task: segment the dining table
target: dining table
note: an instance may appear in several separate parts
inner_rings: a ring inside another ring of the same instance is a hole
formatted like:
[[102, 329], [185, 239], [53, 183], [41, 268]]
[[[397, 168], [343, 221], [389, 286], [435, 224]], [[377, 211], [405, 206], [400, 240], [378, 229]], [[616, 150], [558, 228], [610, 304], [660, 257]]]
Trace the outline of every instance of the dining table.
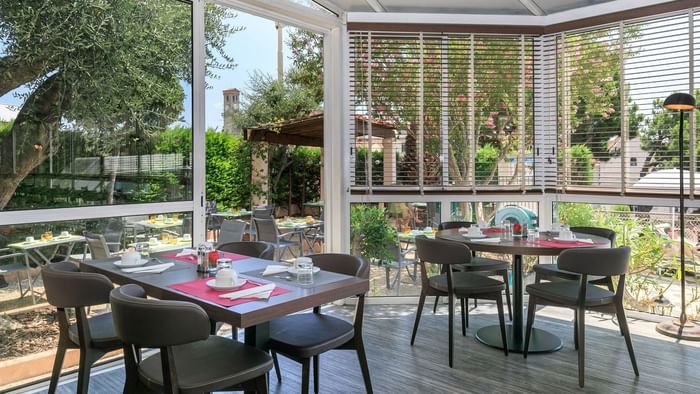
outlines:
[[308, 232], [320, 229], [323, 224], [323, 220], [314, 219], [309, 217], [305, 218], [293, 217], [295, 218], [284, 218], [276, 219], [276, 224], [281, 233], [292, 232], [300, 234], [300, 246], [304, 255], [304, 242], [309, 250], [314, 250], [307, 235]]
[[[563, 251], [573, 248], [603, 248], [610, 247], [610, 242], [607, 238], [586, 234], [574, 233], [574, 240], [558, 240], [558, 232], [541, 232], [536, 239], [528, 239], [506, 235], [500, 228], [490, 228], [482, 230], [482, 236], [470, 237], [458, 229], [437, 231], [436, 238], [465, 244], [473, 251], [512, 255], [512, 298], [513, 313], [512, 322], [506, 326], [508, 346], [508, 350], [517, 353], [522, 353], [524, 349], [524, 315], [523, 256], [557, 256]], [[533, 328], [530, 339], [528, 353], [544, 353], [560, 350], [563, 344], [559, 337], [545, 330], [538, 328]], [[475, 335], [476, 339], [482, 343], [495, 348], [504, 349], [499, 325], [491, 325], [480, 328]]]
[[237, 271], [239, 277], [258, 285], [275, 283], [275, 289], [268, 299], [245, 298], [233, 306], [224, 299], [216, 298], [218, 293], [204, 285], [205, 280], [215, 277], [210, 274], [197, 272], [196, 256], [178, 256], [175, 252], [151, 254], [152, 264], [173, 263], [172, 267], [160, 273], [127, 273], [115, 265], [118, 257], [100, 260], [83, 261], [80, 265], [82, 271], [101, 273], [118, 285], [137, 284], [144, 288], [148, 296], [160, 299], [192, 302], [203, 308], [212, 322], [222, 322], [244, 330], [245, 343], [264, 350], [268, 350], [270, 321], [280, 317], [313, 308], [327, 303], [365, 293], [369, 290], [369, 280], [322, 270], [314, 274], [313, 284], [298, 284], [294, 276], [285, 272], [267, 276], [261, 275], [268, 265], [279, 265], [279, 262], [234, 254], [227, 255], [232, 261], [232, 268]]

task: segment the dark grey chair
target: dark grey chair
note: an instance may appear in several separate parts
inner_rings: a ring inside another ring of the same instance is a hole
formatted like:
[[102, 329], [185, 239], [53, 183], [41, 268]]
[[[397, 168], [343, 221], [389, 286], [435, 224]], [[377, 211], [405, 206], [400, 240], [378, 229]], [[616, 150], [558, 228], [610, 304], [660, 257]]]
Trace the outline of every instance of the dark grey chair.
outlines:
[[[278, 252], [276, 255], [274, 260], [279, 261], [282, 257], [285, 250], [288, 250], [293, 257], [296, 257], [291, 247], [298, 246], [301, 255], [302, 248], [303, 234], [300, 232], [293, 231], [282, 234], [279, 231], [275, 221], [272, 217], [264, 219], [262, 218], [252, 218], [257, 234], [257, 241], [262, 241], [271, 243]], [[289, 239], [295, 235], [299, 237], [298, 241]]]
[[[531, 284], [525, 288], [529, 295], [527, 324], [524, 351], [523, 356], [527, 357], [528, 347], [537, 305], [549, 305], [567, 307], [575, 310], [575, 340], [577, 344], [578, 354], [579, 386], [584, 388], [585, 340], [585, 311], [590, 310], [615, 314], [624, 337], [635, 374], [639, 375], [623, 304], [624, 288], [630, 253], [630, 247], [624, 246], [619, 248], [605, 249], [570, 249], [561, 253], [558, 258], [558, 265], [564, 270], [581, 275], [577, 281], [562, 281]], [[591, 284], [588, 280], [588, 275], [595, 275], [609, 277], [618, 276], [617, 291], [613, 292]]]
[[257, 240], [257, 231], [254, 225], [252, 220], [255, 218], [262, 219], [267, 219], [274, 218], [274, 206], [268, 205], [261, 205], [253, 208], [251, 217], [251, 221], [248, 223], [248, 227], [246, 231], [249, 235], [249, 240]]
[[[199, 393], [237, 389], [267, 393], [267, 373], [272, 367], [272, 362], [268, 354], [258, 349], [227, 338], [209, 335], [210, 325], [208, 316], [201, 307], [188, 302], [147, 299], [144, 291], [139, 285], [129, 284], [113, 290], [110, 295], [116, 333], [124, 344], [126, 379], [123, 393], [133, 393], [144, 388], [171, 393]], [[158, 348], [159, 352], [140, 361], [137, 354], [139, 348]]]
[[221, 251], [239, 254], [247, 256], [270, 260], [273, 260], [275, 251], [274, 245], [261, 241], [242, 241], [238, 242], [231, 242], [219, 245], [217, 249]]
[[111, 253], [117, 253], [122, 249], [122, 245], [124, 236], [124, 222], [120, 219], [113, 218], [108, 220], [102, 232], [102, 234], [108, 246]]
[[[468, 264], [457, 265], [452, 268], [459, 271], [472, 272], [480, 272], [502, 277], [505, 288], [505, 293], [509, 319], [512, 320], [512, 312], [510, 286], [508, 276], [509, 263], [501, 260], [494, 259], [476, 256], [472, 251], [472, 261]], [[438, 231], [449, 229], [457, 229], [463, 227], [468, 227], [474, 224], [473, 222], [461, 221], [450, 221], [448, 222], [443, 222], [438, 225]], [[436, 295], [432, 313], [436, 313], [440, 297]], [[474, 298], [474, 306], [477, 307], [477, 300]], [[467, 309], [465, 318], [468, 319], [468, 311]]]
[[[533, 267], [533, 270], [536, 274], [535, 283], [540, 283], [542, 279], [551, 281], [562, 280], [580, 280], [580, 275], [576, 273], [563, 270], [556, 264], [538, 264]], [[616, 232], [610, 229], [594, 227], [571, 227], [570, 229], [572, 232], [598, 236], [606, 238], [610, 241], [610, 247], [614, 249], [616, 241]], [[609, 291], [614, 291], [613, 280], [610, 276], [603, 277], [595, 276], [589, 276], [589, 282], [598, 285], [602, 285], [607, 287]]]
[[[422, 283], [420, 297], [411, 339], [411, 346], [414, 343], [426, 297], [431, 296], [448, 296], [448, 304], [449, 367], [453, 367], [453, 336], [454, 302], [455, 297], [461, 300], [462, 316], [462, 334], [466, 336], [466, 298], [495, 300], [497, 307], [505, 356], [509, 355], [508, 350], [502, 298], [502, 292], [505, 287], [503, 282], [472, 272], [462, 272], [451, 269], [452, 265], [469, 264], [472, 258], [470, 249], [465, 245], [460, 243], [441, 240], [428, 239], [424, 236], [416, 236], [416, 242], [417, 254], [420, 266]], [[441, 264], [448, 267], [445, 272], [439, 275], [428, 277], [426, 263]]]
[[[75, 264], [68, 262], [48, 264], [42, 267], [41, 273], [48, 303], [57, 308], [57, 318], [59, 326], [58, 346], [51, 377], [49, 389], [49, 393], [55, 393], [61, 372], [66, 349], [80, 349], [80, 356], [77, 387], [77, 391], [81, 393], [87, 393], [88, 389], [91, 366], [104, 355], [108, 352], [122, 348], [122, 343], [115, 333], [111, 313], [106, 313], [88, 318], [85, 308], [92, 306], [109, 303], [109, 295], [113, 287], [112, 282], [105, 276], [100, 274], [80, 272]], [[67, 313], [72, 308], [75, 312], [75, 322], [71, 323]]]
[[[302, 393], [308, 393], [310, 362], [313, 358], [314, 392], [319, 393], [319, 360], [320, 354], [330, 350], [337, 349], [356, 350], [363, 376], [366, 392], [373, 393], [362, 337], [362, 330], [364, 303], [365, 294], [358, 294], [353, 323], [331, 316], [322, 314], [319, 307], [315, 307], [311, 313], [289, 315], [272, 321], [270, 327], [270, 348], [273, 358], [278, 381], [282, 381], [277, 357], [278, 353], [283, 355], [302, 364]], [[329, 254], [309, 255], [315, 265], [326, 271], [350, 275], [365, 279], [369, 278], [369, 265], [359, 257], [342, 254]], [[342, 391], [338, 387], [335, 391]]]
[[248, 223], [240, 220], [224, 220], [221, 224], [219, 233], [217, 241], [217, 246], [232, 242], [240, 242], [243, 240], [243, 236]]
[[106, 259], [112, 256], [111, 255], [110, 248], [103, 235], [89, 232], [84, 232], [84, 235], [86, 242], [85, 248], [83, 256], [84, 261], [86, 257], [86, 252], [89, 248], [91, 259], [96, 260]]

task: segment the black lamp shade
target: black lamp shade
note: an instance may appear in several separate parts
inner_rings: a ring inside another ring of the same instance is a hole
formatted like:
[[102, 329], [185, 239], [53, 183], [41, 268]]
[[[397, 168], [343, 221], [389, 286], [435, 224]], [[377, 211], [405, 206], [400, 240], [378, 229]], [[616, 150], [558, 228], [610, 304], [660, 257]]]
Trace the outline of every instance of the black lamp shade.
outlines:
[[696, 102], [695, 98], [691, 95], [686, 93], [674, 93], [667, 97], [663, 103], [663, 107], [670, 110], [690, 111], [696, 109]]

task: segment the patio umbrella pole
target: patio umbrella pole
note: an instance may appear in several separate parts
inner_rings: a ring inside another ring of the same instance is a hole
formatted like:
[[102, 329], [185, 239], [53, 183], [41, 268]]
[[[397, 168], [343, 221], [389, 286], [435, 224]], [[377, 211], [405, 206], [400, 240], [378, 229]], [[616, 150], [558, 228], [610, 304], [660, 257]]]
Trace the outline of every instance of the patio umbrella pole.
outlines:
[[680, 267], [681, 297], [681, 313], [679, 319], [675, 319], [658, 323], [656, 329], [659, 333], [682, 340], [700, 341], [700, 327], [692, 322], [687, 320], [686, 310], [685, 285], [685, 221], [684, 190], [684, 110], [695, 110], [695, 100], [690, 94], [676, 93], [668, 97], [663, 104], [665, 108], [673, 110], [679, 110], [680, 114], [679, 143], [680, 172], [679, 203], [680, 247]]

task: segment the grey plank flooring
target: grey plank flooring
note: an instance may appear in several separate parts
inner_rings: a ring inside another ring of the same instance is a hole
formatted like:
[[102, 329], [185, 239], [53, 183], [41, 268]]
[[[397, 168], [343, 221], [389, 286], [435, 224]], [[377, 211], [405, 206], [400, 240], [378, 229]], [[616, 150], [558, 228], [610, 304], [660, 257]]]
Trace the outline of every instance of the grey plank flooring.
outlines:
[[[634, 376], [623, 338], [619, 334], [617, 327], [609, 318], [596, 314], [587, 315], [586, 340], [586, 388], [578, 389], [577, 378], [577, 354], [573, 347], [572, 313], [564, 309], [546, 308], [537, 314], [536, 325], [560, 336], [564, 342], [564, 349], [554, 353], [529, 356], [526, 361], [521, 354], [511, 354], [506, 358], [500, 350], [487, 347], [475, 341], [474, 334], [481, 326], [498, 323], [494, 306], [482, 303], [472, 313], [466, 337], [462, 337], [458, 319], [455, 323], [455, 368], [449, 369], [447, 362], [447, 308], [443, 305], [434, 316], [430, 307], [425, 309], [415, 346], [411, 347], [409, 343], [416, 306], [406, 305], [371, 305], [366, 307], [364, 335], [374, 391], [378, 393], [669, 393], [698, 393], [700, 384], [700, 344], [686, 342], [678, 343], [654, 332], [654, 323], [632, 319], [633, 340], [641, 376]], [[363, 393], [364, 388], [356, 356], [353, 351], [333, 351], [321, 356], [320, 393]], [[120, 393], [124, 378], [122, 367], [118, 364], [94, 373], [90, 385], [90, 393]], [[283, 381], [278, 384], [272, 372], [270, 393], [299, 393], [301, 365], [281, 357]], [[75, 393], [75, 374], [63, 377], [58, 393]], [[329, 307], [325, 311], [347, 317], [351, 316], [352, 309], [348, 307]], [[23, 392], [47, 392], [45, 384]]]

